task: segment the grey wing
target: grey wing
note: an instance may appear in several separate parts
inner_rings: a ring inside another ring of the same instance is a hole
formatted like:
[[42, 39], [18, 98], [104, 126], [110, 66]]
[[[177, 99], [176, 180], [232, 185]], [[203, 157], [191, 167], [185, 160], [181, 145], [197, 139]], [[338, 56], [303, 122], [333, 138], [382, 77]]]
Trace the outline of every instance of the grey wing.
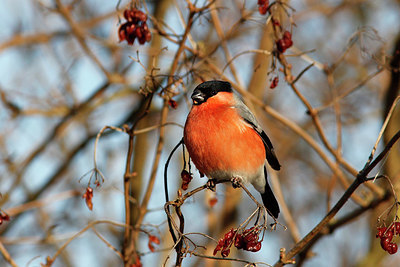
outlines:
[[239, 98], [240, 97], [235, 96], [236, 100], [236, 104], [235, 107], [238, 111], [239, 115], [248, 123], [249, 123], [262, 139], [265, 147], [266, 153], [266, 158], [271, 167], [275, 170], [280, 170], [281, 165], [280, 164], [275, 154], [273, 146], [270, 140], [259, 124], [254, 115], [249, 109]]

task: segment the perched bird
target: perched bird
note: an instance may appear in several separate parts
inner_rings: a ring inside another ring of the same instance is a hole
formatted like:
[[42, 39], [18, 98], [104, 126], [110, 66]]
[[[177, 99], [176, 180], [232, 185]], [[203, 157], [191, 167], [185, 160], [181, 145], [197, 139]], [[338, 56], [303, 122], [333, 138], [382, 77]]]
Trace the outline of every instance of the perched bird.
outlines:
[[237, 180], [252, 184], [261, 194], [264, 205], [270, 215], [277, 218], [280, 210], [276, 199], [267, 180], [266, 160], [274, 170], [280, 170], [280, 164], [276, 156], [271, 142], [248, 107], [235, 95], [229, 82], [221, 81], [207, 81], [197, 86], [191, 95], [193, 106], [187, 118], [184, 129], [184, 143], [193, 162], [200, 173], [205, 175], [210, 179], [220, 180], [229, 179], [234, 184]]

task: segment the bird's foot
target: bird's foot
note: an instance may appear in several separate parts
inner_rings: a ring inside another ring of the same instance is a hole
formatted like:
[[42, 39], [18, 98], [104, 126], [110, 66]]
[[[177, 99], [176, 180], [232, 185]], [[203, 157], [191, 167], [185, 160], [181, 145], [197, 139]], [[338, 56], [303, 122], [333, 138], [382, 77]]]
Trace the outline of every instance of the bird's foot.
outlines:
[[216, 191], [215, 188], [216, 188], [216, 184], [215, 179], [209, 179], [206, 184], [207, 188], [214, 192]]
[[235, 177], [231, 178], [232, 187], [234, 188], [238, 188], [241, 187], [242, 181], [243, 181], [242, 178], [238, 177]]

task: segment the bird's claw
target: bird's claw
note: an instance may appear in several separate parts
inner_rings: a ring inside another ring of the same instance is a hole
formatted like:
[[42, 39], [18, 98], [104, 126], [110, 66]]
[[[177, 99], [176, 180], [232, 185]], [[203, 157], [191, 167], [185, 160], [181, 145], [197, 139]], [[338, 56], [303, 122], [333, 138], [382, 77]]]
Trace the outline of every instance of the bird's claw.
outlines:
[[231, 178], [232, 187], [235, 188], [237, 188], [241, 187], [242, 179], [238, 177], [235, 177]]
[[209, 179], [206, 184], [207, 188], [214, 192], [216, 191], [215, 188], [216, 188], [216, 184], [214, 179]]

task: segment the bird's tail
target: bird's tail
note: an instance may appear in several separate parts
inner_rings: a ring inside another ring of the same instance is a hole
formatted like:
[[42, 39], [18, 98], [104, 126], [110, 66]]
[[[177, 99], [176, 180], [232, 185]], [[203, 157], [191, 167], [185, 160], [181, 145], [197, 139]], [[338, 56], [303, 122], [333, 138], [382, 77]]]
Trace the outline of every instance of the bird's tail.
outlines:
[[263, 203], [269, 214], [275, 218], [278, 218], [280, 210], [279, 205], [268, 182], [267, 177], [267, 172], [265, 167], [264, 169], [264, 173], [266, 182], [265, 187], [264, 193], [261, 194], [262, 199]]

